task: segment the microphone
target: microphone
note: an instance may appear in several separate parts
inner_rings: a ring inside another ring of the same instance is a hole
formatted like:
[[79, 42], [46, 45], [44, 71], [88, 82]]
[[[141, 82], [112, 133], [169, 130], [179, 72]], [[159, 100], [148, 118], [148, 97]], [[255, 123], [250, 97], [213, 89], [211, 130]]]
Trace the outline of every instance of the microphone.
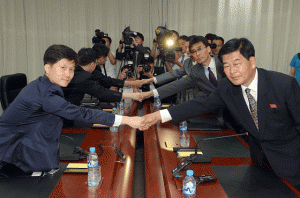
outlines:
[[194, 148], [189, 148], [173, 147], [173, 151], [176, 152], [182, 149], [195, 149], [195, 154], [192, 154], [187, 158], [191, 161], [195, 163], [209, 163], [211, 162], [211, 158], [202, 154], [198, 154], [197, 151], [197, 145], [202, 141], [217, 139], [219, 139], [231, 137], [241, 136], [246, 135], [248, 136], [248, 132], [245, 132], [247, 133], [233, 135], [219, 136], [221, 137], [207, 138], [201, 139], [197, 142], [196, 143], [196, 147]]

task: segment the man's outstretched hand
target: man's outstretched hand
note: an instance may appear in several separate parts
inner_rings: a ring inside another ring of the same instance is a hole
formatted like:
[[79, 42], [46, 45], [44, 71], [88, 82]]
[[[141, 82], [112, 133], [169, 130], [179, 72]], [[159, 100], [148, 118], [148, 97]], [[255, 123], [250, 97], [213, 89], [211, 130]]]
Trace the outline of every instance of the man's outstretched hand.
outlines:
[[159, 111], [156, 111], [156, 112], [149, 114], [143, 116], [142, 118], [141, 127], [138, 128], [142, 131], [146, 130], [151, 126], [155, 124], [159, 121], [161, 121], [161, 116]]

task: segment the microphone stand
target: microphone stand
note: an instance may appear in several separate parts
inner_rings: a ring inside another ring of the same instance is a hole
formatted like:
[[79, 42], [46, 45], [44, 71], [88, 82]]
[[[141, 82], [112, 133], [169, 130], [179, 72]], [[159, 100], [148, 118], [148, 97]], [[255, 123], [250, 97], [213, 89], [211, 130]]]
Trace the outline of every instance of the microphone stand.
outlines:
[[[196, 143], [196, 147], [194, 148], [189, 148], [173, 147], [173, 151], [176, 152], [182, 149], [182, 150], [187, 149], [195, 149], [195, 154], [192, 154], [187, 158], [194, 163], [209, 163], [211, 162], [211, 158], [202, 154], [198, 154], [197, 151], [197, 145], [202, 141], [208, 140], [219, 139], [230, 137], [240, 136], [244, 135], [248, 135], [248, 132], [246, 132], [246, 133], [234, 135], [230, 135], [218, 137], [210, 138], [201, 139]], [[200, 149], [200, 146], [199, 147]]]

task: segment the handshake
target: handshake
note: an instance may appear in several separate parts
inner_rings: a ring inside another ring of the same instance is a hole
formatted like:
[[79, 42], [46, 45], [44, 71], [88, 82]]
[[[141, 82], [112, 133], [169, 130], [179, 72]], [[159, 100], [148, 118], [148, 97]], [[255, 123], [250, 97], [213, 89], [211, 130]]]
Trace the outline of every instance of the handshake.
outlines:
[[[134, 91], [136, 92], [134, 93], [123, 93], [123, 95], [122, 99], [127, 98], [132, 98], [134, 100], [141, 102], [146, 99], [149, 98], [154, 95], [153, 91], [143, 92]], [[153, 82], [153, 78], [149, 78], [151, 79], [145, 79], [132, 81], [130, 85], [136, 87], [141, 87], [145, 84], [150, 84], [148, 83]]]
[[122, 123], [122, 124], [126, 124], [132, 127], [133, 128], [137, 128], [142, 131], [146, 130], [151, 126], [155, 124], [160, 121], [161, 121], [161, 116], [159, 111], [156, 111], [156, 112], [149, 114], [142, 116], [144, 117], [139, 117], [137, 116], [133, 117], [123, 116]]

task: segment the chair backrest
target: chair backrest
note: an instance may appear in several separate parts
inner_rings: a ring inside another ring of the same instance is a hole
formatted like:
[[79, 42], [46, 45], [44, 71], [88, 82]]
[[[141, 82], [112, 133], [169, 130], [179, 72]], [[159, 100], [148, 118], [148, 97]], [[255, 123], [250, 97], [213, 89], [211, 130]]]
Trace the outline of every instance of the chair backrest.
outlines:
[[9, 104], [13, 102], [13, 101], [24, 87], [27, 85], [27, 78], [25, 74], [21, 73], [17, 73], [15, 74], [2, 76], [0, 80], [0, 85], [1, 101], [2, 109], [5, 110], [9, 105]]

